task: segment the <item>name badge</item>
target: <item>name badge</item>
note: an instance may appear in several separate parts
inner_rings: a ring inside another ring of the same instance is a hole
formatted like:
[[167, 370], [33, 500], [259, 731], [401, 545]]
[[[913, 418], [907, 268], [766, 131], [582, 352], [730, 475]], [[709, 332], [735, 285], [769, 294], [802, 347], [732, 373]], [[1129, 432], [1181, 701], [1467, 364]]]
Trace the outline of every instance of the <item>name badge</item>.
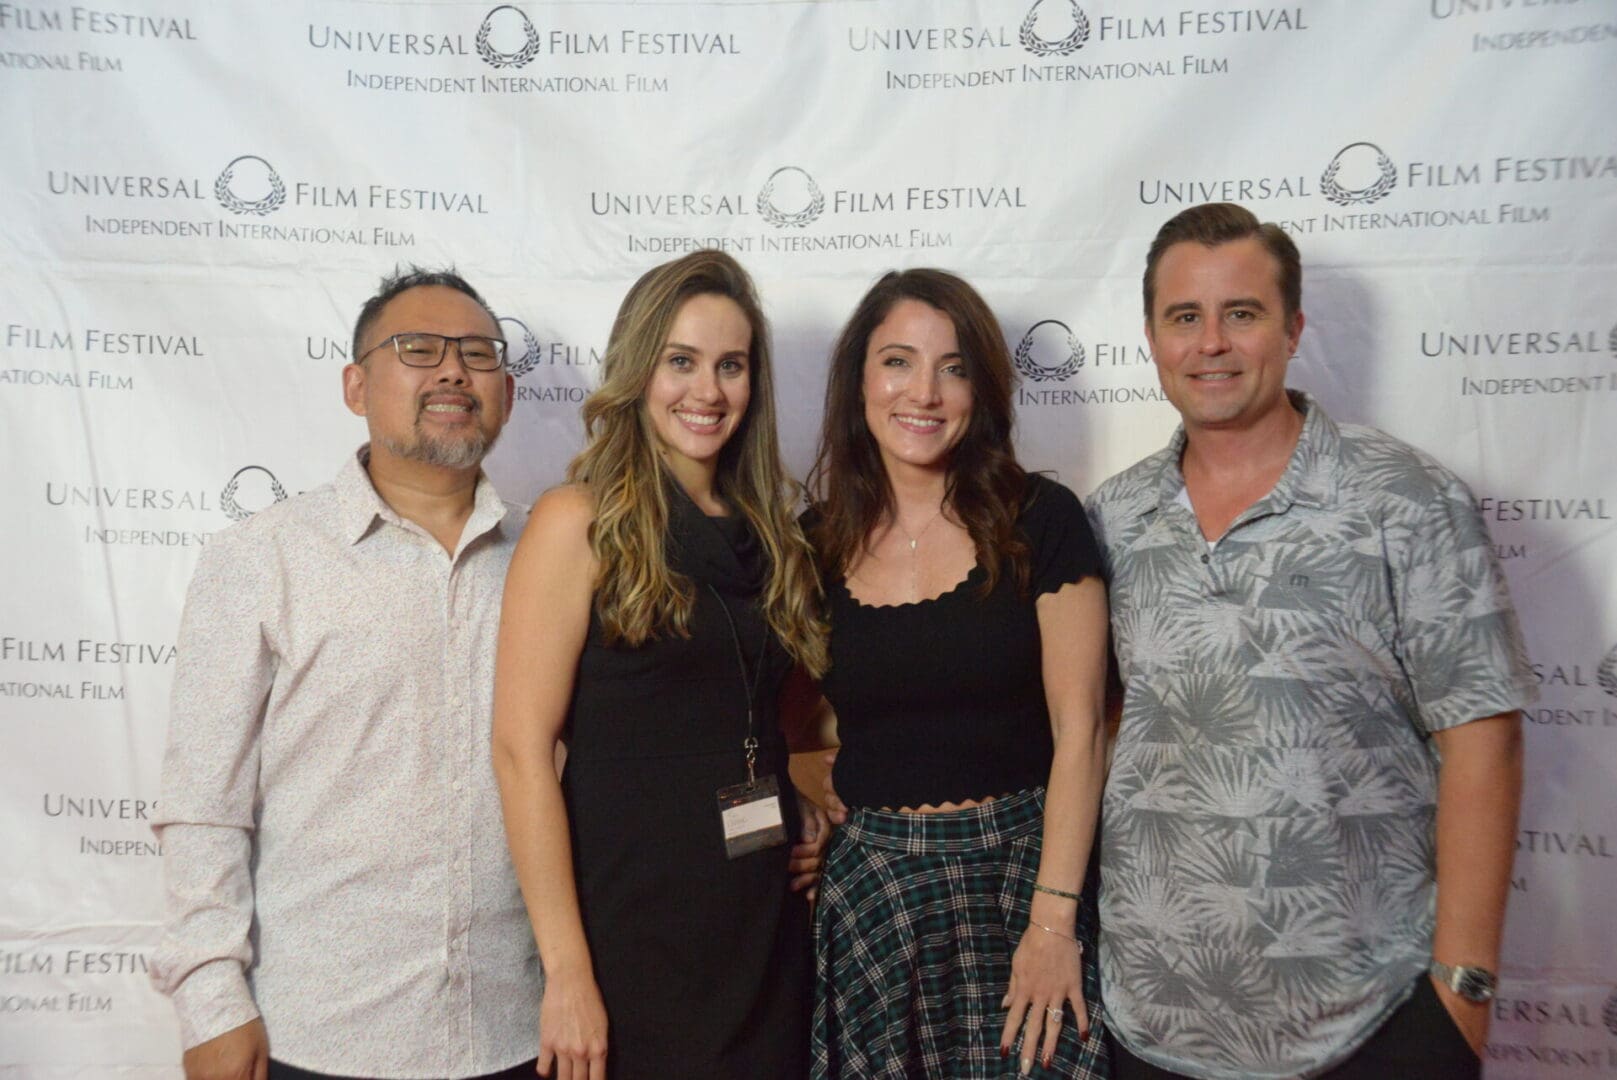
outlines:
[[776, 776], [771, 776], [723, 788], [717, 792], [717, 797], [727, 858], [733, 859], [785, 843], [787, 838]]

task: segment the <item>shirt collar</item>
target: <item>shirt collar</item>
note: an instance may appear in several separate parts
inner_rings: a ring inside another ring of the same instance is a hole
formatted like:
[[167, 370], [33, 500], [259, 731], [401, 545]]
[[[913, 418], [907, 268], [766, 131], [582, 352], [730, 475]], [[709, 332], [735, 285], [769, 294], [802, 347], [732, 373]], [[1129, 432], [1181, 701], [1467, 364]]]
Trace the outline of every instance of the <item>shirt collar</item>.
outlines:
[[[357, 543], [369, 534], [378, 520], [403, 527], [404, 522], [376, 491], [367, 472], [370, 448], [367, 442], [346, 462], [333, 483], [339, 501], [343, 536], [351, 543]], [[495, 528], [503, 521], [508, 509], [486, 474], [480, 473], [474, 495], [474, 509], [462, 533], [461, 550], [472, 540]]]
[[1288, 391], [1293, 404], [1304, 416], [1303, 430], [1288, 466], [1276, 488], [1277, 493], [1284, 492], [1289, 502], [1320, 509], [1331, 504], [1334, 500], [1340, 461], [1341, 439], [1339, 430], [1320, 405], [1303, 391]]
[[[1329, 505], [1333, 501], [1340, 454], [1341, 440], [1339, 429], [1315, 400], [1301, 390], [1287, 390], [1291, 404], [1304, 416], [1303, 429], [1286, 468], [1272, 491], [1258, 502], [1277, 512], [1293, 504], [1319, 508]], [[1157, 482], [1158, 499], [1154, 505], [1142, 508], [1142, 512], [1165, 509], [1172, 505], [1185, 485], [1180, 462], [1188, 438], [1181, 423], [1170, 440]]]

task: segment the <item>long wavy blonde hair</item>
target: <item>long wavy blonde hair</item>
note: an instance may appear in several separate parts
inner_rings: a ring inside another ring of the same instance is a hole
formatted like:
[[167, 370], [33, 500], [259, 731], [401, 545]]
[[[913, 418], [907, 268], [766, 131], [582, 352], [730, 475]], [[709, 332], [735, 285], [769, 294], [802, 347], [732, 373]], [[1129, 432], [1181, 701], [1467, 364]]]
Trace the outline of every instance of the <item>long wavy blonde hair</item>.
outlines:
[[670, 632], [687, 638], [695, 601], [695, 583], [669, 566], [664, 547], [670, 516], [669, 485], [677, 483], [664, 462], [644, 399], [679, 309], [691, 297], [710, 294], [729, 298], [741, 308], [751, 326], [749, 407], [719, 456], [715, 491], [750, 522], [768, 559], [769, 573], [760, 600], [765, 619], [793, 658], [817, 678], [828, 667], [827, 628], [821, 614], [822, 598], [812, 553], [794, 517], [799, 489], [783, 468], [777, 435], [769, 331], [751, 279], [737, 261], [719, 250], [700, 250], [647, 271], [629, 290], [614, 320], [605, 357], [602, 383], [582, 407], [587, 446], [569, 465], [567, 480], [588, 485], [597, 506], [589, 540], [600, 567], [594, 601], [608, 641], [637, 646]]

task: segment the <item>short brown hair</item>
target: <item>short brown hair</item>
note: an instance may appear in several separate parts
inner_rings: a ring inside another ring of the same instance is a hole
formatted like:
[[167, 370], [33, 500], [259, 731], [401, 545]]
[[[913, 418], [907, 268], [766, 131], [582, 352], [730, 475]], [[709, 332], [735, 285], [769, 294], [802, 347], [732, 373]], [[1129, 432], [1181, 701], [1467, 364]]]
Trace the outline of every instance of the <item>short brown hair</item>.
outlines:
[[1171, 246], [1186, 241], [1211, 247], [1255, 236], [1278, 263], [1278, 283], [1288, 319], [1296, 315], [1301, 309], [1302, 272], [1299, 251], [1289, 235], [1276, 223], [1262, 222], [1246, 208], [1232, 203], [1208, 203], [1191, 207], [1174, 216], [1159, 229], [1149, 249], [1143, 280], [1144, 311], [1148, 320], [1152, 317], [1155, 294], [1155, 274], [1161, 258]]

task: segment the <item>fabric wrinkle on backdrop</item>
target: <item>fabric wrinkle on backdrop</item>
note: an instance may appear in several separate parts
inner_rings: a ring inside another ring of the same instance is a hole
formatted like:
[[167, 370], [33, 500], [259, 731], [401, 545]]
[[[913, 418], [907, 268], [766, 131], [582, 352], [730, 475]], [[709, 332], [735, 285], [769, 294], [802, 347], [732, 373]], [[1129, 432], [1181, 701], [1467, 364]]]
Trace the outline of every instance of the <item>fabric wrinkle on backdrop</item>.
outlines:
[[581, 441], [579, 417], [623, 289], [646, 268], [696, 246], [724, 246], [754, 274], [775, 327], [783, 445], [798, 477], [810, 464], [830, 341], [856, 299], [885, 268], [934, 264], [967, 276], [995, 307], [1018, 365], [1018, 456], [1082, 494], [1165, 443], [1174, 425], [1141, 334], [1139, 276], [1149, 238], [1167, 217], [1199, 201], [1234, 200], [1293, 232], [1306, 262], [1306, 328], [1291, 378], [1343, 422], [1371, 424], [1436, 455], [1475, 491], [1518, 606], [1542, 695], [1527, 717], [1527, 785], [1487, 1069], [1490, 1078], [1617, 1074], [1617, 943], [1604, 900], [1617, 891], [1617, 533], [1611, 438], [1617, 405], [1617, 114], [1617, 9], [1608, 0], [1526, 5], [1493, 0], [1223, 5], [1207, 0], [544, 3], [303, 1], [245, 6], [166, 0], [91, 7], [40, 0], [0, 4], [0, 197], [0, 509], [7, 520], [0, 631], [0, 1078], [177, 1077], [173, 1011], [146, 980], [161, 913], [160, 859], [151, 831], [180, 604], [200, 547], [232, 522], [328, 478], [363, 437], [337, 391], [355, 309], [394, 263], [456, 264], [492, 302], [510, 341], [517, 413], [487, 468], [503, 494], [524, 503], [555, 481]]

